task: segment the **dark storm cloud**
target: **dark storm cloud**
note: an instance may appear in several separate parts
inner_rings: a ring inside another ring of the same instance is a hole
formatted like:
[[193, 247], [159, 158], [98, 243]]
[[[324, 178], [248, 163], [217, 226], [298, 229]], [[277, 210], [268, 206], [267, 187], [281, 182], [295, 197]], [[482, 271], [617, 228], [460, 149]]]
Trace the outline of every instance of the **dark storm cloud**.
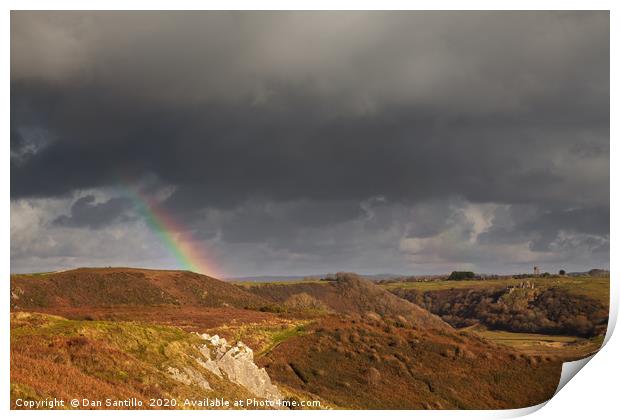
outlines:
[[416, 206], [411, 212], [411, 219], [413, 222], [407, 233], [408, 237], [426, 238], [434, 236], [440, 233], [446, 229], [454, 218], [455, 214], [455, 210], [451, 207], [449, 203], [442, 202], [430, 203], [423, 205]]
[[275, 205], [268, 203], [246, 203], [247, 205], [241, 206], [231, 213], [226, 214], [226, 218], [220, 222], [224, 240], [231, 243], [240, 242], [255, 242], [260, 241], [281, 242], [285, 243], [290, 240], [292, 233], [301, 226], [311, 229], [334, 225], [358, 218], [363, 213], [358, 202], [333, 201], [327, 202], [298, 201]]
[[[563, 231], [603, 236], [609, 230], [602, 212], [609, 207], [609, 14], [605, 12], [418, 12], [378, 13], [80, 12], [12, 12], [11, 32], [11, 199], [70, 197], [83, 191], [154, 180], [154, 188], [173, 187], [162, 206], [179, 217], [201, 238], [217, 238], [230, 243], [264, 242], [279, 249], [287, 243], [330, 252], [328, 244], [339, 244], [319, 231], [363, 220], [370, 236], [396, 225], [410, 238], [433, 238], [458, 223], [471, 223], [448, 203], [493, 203], [531, 209], [531, 219], [521, 222], [517, 211], [507, 214], [505, 227], [498, 208], [494, 227], [480, 237], [480, 241], [536, 240], [532, 248], [543, 250]], [[103, 220], [116, 208], [84, 201], [77, 210]], [[96, 227], [88, 216], [73, 216], [64, 222]], [[370, 217], [362, 204], [381, 196], [372, 206], [384, 206]], [[300, 239], [311, 234], [314, 244]]]
[[82, 197], [75, 201], [71, 207], [69, 216], [65, 215], [60, 216], [52, 222], [58, 226], [73, 227], [87, 227], [95, 229], [103, 227], [118, 219], [133, 206], [130, 200], [125, 198], [113, 198], [101, 203], [97, 203], [94, 195], [88, 195]]
[[[610, 211], [608, 207], [593, 207], [594, 208], [559, 209], [529, 212], [519, 215], [523, 209], [514, 209], [511, 213], [512, 226], [506, 227], [498, 223], [490, 230], [480, 235], [478, 242], [488, 244], [522, 240], [529, 237], [534, 238], [529, 247], [534, 251], [549, 251], [552, 243], [557, 239], [560, 232], [571, 232], [577, 234], [586, 234], [609, 238]], [[599, 250], [606, 252], [605, 248]]]
[[[382, 194], [395, 198], [418, 198], [455, 192], [479, 200], [542, 200], [554, 188], [566, 195], [578, 194], [540, 158], [551, 158], [550, 149], [597, 145], [606, 154], [608, 111], [608, 30], [606, 13], [428, 14], [312, 14], [197, 14], [77, 14], [13, 13], [13, 108], [19, 109], [12, 121], [14, 127], [43, 125], [55, 138], [28, 161], [13, 165], [12, 196], [45, 196], [114, 183], [119, 171], [153, 172], [165, 181], [200, 193], [215, 205], [260, 194], [276, 199], [351, 197], [357, 199]], [[62, 55], [50, 63], [40, 49], [50, 32], [61, 45], [51, 45]], [[40, 61], [54, 70], [67, 60], [66, 68], [53, 79], [44, 68], [27, 68], [25, 64]], [[327, 34], [319, 34], [309, 23], [322, 24]], [[307, 48], [298, 42], [315, 41]]]

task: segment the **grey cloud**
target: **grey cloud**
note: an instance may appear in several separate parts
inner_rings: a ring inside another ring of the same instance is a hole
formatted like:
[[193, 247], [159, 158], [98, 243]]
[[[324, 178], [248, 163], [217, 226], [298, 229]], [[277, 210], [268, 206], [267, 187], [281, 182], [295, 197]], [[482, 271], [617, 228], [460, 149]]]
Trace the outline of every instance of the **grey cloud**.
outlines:
[[421, 203], [413, 207], [410, 214], [410, 222], [408, 227], [407, 236], [422, 238], [434, 236], [448, 228], [450, 224], [454, 222], [455, 213], [455, 209], [450, 201], [445, 201]]
[[91, 195], [82, 196], [72, 204], [70, 211], [70, 215], [61, 215], [52, 222], [58, 226], [73, 227], [85, 227], [95, 229], [101, 228], [121, 218], [129, 210], [134, 206], [128, 198], [120, 197], [112, 198], [104, 202], [97, 203], [95, 196]]
[[[402, 238], [423, 241], [434, 253], [487, 262], [484, 252], [468, 250], [465, 242], [448, 250], [437, 237], [447, 233], [471, 235], [470, 221], [461, 211], [468, 205], [496, 205], [494, 223], [476, 239], [481, 247], [531, 245], [527, 252], [570, 254], [570, 248], [605, 250], [609, 204], [609, 12], [26, 12], [11, 14], [11, 200], [65, 198], [82, 191], [141, 185], [145, 179], [154, 180], [151, 193], [169, 187], [174, 191], [161, 204], [200, 239], [243, 254], [245, 259], [301, 258], [312, 265], [331, 258], [353, 259], [356, 252], [367, 260], [407, 267], [398, 248]], [[117, 201], [104, 204], [82, 202], [74, 215], [59, 218], [56, 224], [105, 229], [124, 205]], [[572, 239], [560, 238], [561, 231], [573, 235]], [[333, 238], [335, 231], [352, 239]]]
[[609, 227], [610, 215], [609, 208], [586, 208], [584, 209], [572, 209], [546, 212], [538, 219], [520, 226], [521, 230], [528, 232], [537, 232], [538, 238], [532, 243], [532, 250], [547, 250], [554, 239], [556, 239], [561, 231], [568, 232], [584, 233], [604, 237], [609, 235]]
[[264, 242], [277, 247], [283, 247], [302, 231], [328, 228], [335, 225], [360, 218], [363, 213], [360, 203], [345, 201], [313, 201], [303, 200], [291, 202], [277, 202], [255, 199], [230, 210], [211, 210], [203, 220], [201, 232], [211, 232], [204, 237], [212, 237], [217, 234], [214, 230], [210, 231], [209, 226], [218, 230], [222, 240], [232, 243], [247, 243]]
[[[608, 25], [606, 13], [192, 13], [13, 13], [13, 107], [21, 110], [12, 120], [14, 126], [43, 124], [55, 138], [47, 148], [20, 165], [13, 163], [13, 196], [42, 196], [113, 183], [121, 170], [139, 175], [152, 171], [168, 182], [187, 188], [217, 204], [238, 202], [258, 193], [279, 200], [344, 197], [359, 200], [381, 194], [393, 199], [459, 193], [477, 201], [542, 200], [552, 191], [562, 191], [558, 200], [577, 195], [547, 163], [558, 147], [606, 147], [608, 127]], [[41, 54], [41, 45], [48, 45], [60, 55], [80, 56], [79, 63], [69, 63], [60, 81], [49, 77], [50, 53]], [[573, 133], [588, 129], [590, 139]], [[65, 159], [78, 167], [67, 171]], [[580, 186], [583, 191], [591, 190], [590, 183]], [[42, 59], [38, 66], [26, 65]], [[41, 184], [41, 173], [49, 174]]]
[[525, 210], [517, 207], [510, 212], [512, 223], [508, 226], [504, 226], [500, 223], [495, 224], [492, 229], [480, 235], [479, 239], [481, 243], [498, 243], [523, 240], [528, 237], [531, 241], [531, 250], [536, 251], [548, 251], [554, 241], [558, 239], [562, 232], [568, 233], [592, 235], [609, 241], [609, 231], [610, 213], [608, 207], [581, 208], [571, 209], [558, 209], [541, 211], [531, 207]]

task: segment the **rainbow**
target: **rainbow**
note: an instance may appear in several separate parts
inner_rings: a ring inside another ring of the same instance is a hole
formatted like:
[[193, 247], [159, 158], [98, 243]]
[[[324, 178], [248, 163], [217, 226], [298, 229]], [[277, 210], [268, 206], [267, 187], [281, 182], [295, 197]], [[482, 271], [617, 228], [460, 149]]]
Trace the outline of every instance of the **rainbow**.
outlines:
[[205, 250], [200, 248], [192, 237], [190, 231], [175, 219], [172, 214], [161, 207], [157, 201], [136, 189], [126, 187], [125, 190], [134, 203], [136, 209], [146, 222], [147, 224], [177, 261], [181, 268], [202, 274], [215, 275], [214, 265], [207, 259]]

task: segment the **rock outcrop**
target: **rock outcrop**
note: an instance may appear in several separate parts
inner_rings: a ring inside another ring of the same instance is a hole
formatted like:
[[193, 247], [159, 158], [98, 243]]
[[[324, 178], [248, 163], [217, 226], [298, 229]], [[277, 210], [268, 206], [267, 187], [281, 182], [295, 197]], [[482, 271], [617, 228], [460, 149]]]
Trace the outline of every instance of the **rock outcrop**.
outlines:
[[187, 385], [195, 384], [207, 391], [211, 391], [212, 389], [210, 385], [206, 379], [198, 372], [190, 367], [184, 367], [183, 370], [173, 367], [168, 367], [168, 372], [174, 380], [178, 381]]
[[208, 334], [197, 334], [207, 342], [200, 346], [199, 349], [203, 358], [196, 361], [203, 367], [219, 377], [225, 377], [232, 382], [242, 386], [255, 395], [260, 398], [273, 399], [271, 400], [284, 398], [277, 387], [271, 383], [271, 380], [264, 368], [259, 368], [254, 362], [252, 349], [240, 341], [234, 345], [230, 345], [225, 338], [221, 338], [217, 335], [212, 336]]

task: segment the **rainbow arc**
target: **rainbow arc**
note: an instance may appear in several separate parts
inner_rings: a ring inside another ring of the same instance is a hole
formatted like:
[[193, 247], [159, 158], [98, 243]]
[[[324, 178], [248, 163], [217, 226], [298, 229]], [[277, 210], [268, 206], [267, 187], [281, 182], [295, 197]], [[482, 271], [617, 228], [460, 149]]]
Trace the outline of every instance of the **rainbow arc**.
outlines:
[[158, 202], [142, 192], [127, 187], [125, 189], [131, 198], [137, 210], [151, 229], [177, 261], [181, 268], [202, 274], [215, 275], [215, 270], [213, 264], [206, 256], [206, 250], [198, 245], [197, 241], [192, 236], [190, 230], [177, 221], [170, 212], [166, 211]]

